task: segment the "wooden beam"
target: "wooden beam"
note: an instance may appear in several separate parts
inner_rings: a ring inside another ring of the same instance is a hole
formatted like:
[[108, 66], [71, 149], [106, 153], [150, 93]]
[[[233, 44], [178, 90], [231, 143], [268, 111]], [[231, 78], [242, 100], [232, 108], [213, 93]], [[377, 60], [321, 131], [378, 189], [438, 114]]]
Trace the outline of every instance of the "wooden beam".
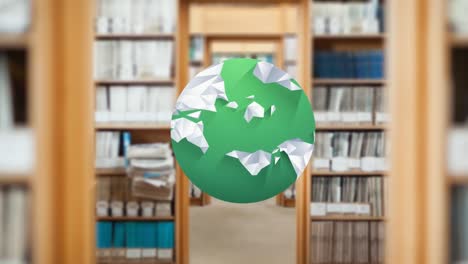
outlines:
[[[184, 174], [180, 166], [177, 163], [176, 168], [176, 186], [175, 225], [176, 227], [175, 252], [176, 263], [181, 264], [189, 264], [189, 214], [190, 198], [188, 193], [189, 187], [189, 182], [187, 178]], [[176, 78], [177, 96], [181, 93], [188, 81], [189, 57], [190, 40], [189, 29], [190, 9], [189, 0], [178, 0], [178, 9], [176, 43]]]
[[[310, 190], [311, 186], [310, 165], [306, 167], [306, 168], [302, 176], [296, 181], [296, 264], [308, 264], [310, 261], [310, 219], [309, 215], [310, 205]], [[303, 88], [306, 95], [310, 97], [310, 91], [311, 79], [310, 75], [311, 71], [311, 51], [312, 47], [310, 31], [310, 21], [309, 16], [310, 0], [301, 0], [297, 6], [298, 11], [297, 24], [297, 32], [298, 46], [297, 50], [299, 55], [297, 59], [298, 81]]]

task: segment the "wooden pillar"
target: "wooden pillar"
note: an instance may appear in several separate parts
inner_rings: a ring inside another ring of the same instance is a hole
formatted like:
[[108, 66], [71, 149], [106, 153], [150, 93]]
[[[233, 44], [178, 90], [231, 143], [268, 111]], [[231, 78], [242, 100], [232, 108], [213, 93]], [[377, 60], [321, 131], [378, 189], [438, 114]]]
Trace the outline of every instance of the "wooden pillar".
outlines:
[[[309, 247], [310, 249], [310, 191], [311, 185], [310, 164], [305, 170], [300, 178], [296, 183], [296, 264], [308, 264], [310, 261]], [[310, 23], [309, 16], [310, 0], [300, 0], [297, 6], [298, 18], [297, 22], [298, 56], [297, 60], [298, 76], [297, 75], [298, 81], [305, 91], [306, 95], [310, 97], [311, 75], [311, 46]]]

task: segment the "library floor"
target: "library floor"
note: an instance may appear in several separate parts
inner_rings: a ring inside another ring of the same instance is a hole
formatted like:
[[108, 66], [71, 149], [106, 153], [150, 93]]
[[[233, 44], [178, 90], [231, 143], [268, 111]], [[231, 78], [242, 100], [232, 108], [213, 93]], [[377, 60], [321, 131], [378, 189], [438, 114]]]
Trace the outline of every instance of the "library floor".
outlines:
[[190, 264], [236, 264], [243, 263], [276, 264], [293, 263], [295, 254], [295, 209], [276, 206], [274, 198], [263, 202], [251, 204], [235, 204], [223, 202], [212, 198], [212, 204], [204, 207], [190, 207]]

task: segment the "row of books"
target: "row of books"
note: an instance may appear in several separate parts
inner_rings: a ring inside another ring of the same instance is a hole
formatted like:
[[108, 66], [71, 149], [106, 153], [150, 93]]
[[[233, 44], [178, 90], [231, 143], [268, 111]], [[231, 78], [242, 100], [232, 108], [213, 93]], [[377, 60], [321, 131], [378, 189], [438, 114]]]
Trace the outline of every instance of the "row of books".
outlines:
[[30, 259], [30, 255], [28, 242], [30, 237], [27, 232], [29, 229], [29, 225], [28, 221], [29, 217], [30, 209], [28, 201], [28, 192], [24, 188], [12, 186], [13, 187], [0, 187], [0, 263], [29, 263]]
[[382, 87], [362, 86], [317, 86], [312, 89], [312, 103], [314, 110], [314, 115], [316, 123], [331, 123], [335, 124], [339, 123], [348, 124], [381, 124], [389, 121], [389, 117], [386, 111], [386, 101], [384, 97], [385, 90]]
[[175, 102], [175, 89], [171, 86], [119, 86], [114, 85], [110, 86], [98, 86], [96, 89], [96, 99], [95, 122], [169, 122], [171, 117]]
[[0, 33], [18, 33], [25, 32], [28, 28], [30, 24], [31, 20], [31, 0], [0, 0]]
[[120, 133], [122, 132], [108, 131], [104, 131], [100, 132], [96, 132], [95, 137], [95, 167], [99, 169], [121, 168], [125, 168], [124, 148], [123, 144], [124, 138], [124, 134], [128, 136], [128, 132]]
[[384, 192], [386, 189], [386, 178], [382, 177], [338, 177], [312, 177], [311, 208], [311, 216], [342, 215], [384, 216], [384, 211], [385, 197]]
[[171, 33], [175, 31], [176, 19], [176, 1], [170, 0], [99, 0], [97, 4], [97, 17], [95, 21], [95, 29], [97, 33], [102, 34], [110, 33], [117, 34], [127, 34], [131, 33], [136, 34], [167, 33]]
[[311, 11], [313, 20], [311, 21], [313, 30], [316, 35], [320, 35], [329, 34], [333, 35], [348, 34], [373, 34], [385, 31], [384, 30], [384, 5], [377, 0], [369, 0], [371, 1], [359, 2], [345, 2], [341, 3], [331, 2], [315, 2]]
[[385, 140], [385, 136], [384, 132], [316, 132], [315, 156], [313, 162], [313, 169], [318, 170], [347, 171], [351, 170], [372, 171], [385, 171], [388, 167], [386, 159]]
[[464, 0], [449, 0], [448, 3], [448, 14], [450, 25], [451, 30], [457, 34], [464, 35], [468, 34], [468, 16], [467, 18], [466, 14], [468, 11], [468, 2]]
[[170, 221], [148, 222], [121, 222], [99, 221], [96, 224], [96, 238], [97, 256], [99, 260], [116, 261], [137, 260], [152, 261], [171, 261], [174, 257], [174, 222]]
[[117, 217], [127, 216], [132, 217], [150, 217], [157, 216], [164, 217], [173, 215], [173, 207], [171, 201], [157, 201], [139, 197], [133, 195], [131, 178], [125, 177], [120, 177], [102, 176], [97, 178], [96, 193], [96, 215], [100, 217], [112, 216]]
[[172, 75], [173, 55], [173, 40], [158, 40], [118, 41], [100, 40], [95, 42], [94, 69], [94, 78], [98, 80], [114, 80], [112, 79], [125, 80], [156, 79], [162, 79], [166, 80], [170, 79]]
[[24, 52], [0, 52], [0, 147], [0, 173], [9, 174], [22, 174], [31, 172], [34, 166], [34, 158], [35, 154], [34, 145], [34, 135], [32, 130], [27, 128], [28, 122], [28, 97], [26, 83], [26, 60]]
[[313, 76], [317, 78], [349, 78], [372, 79], [382, 79], [384, 76], [384, 55], [382, 50], [347, 51], [332, 51], [318, 50], [314, 52], [313, 63]]
[[384, 262], [384, 257], [385, 227], [383, 222], [346, 222], [340, 221], [336, 222], [326, 221], [315, 222], [315, 221], [311, 223], [310, 247], [311, 257], [311, 263], [317, 264], [334, 263], [370, 263], [375, 264]]

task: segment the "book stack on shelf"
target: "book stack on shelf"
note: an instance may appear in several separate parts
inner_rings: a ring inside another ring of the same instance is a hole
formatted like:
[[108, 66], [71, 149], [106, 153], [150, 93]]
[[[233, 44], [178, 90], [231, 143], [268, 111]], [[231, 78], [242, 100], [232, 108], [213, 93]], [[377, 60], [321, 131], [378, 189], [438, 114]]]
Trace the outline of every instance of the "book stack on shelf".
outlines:
[[310, 205], [311, 230], [310, 239], [311, 246], [310, 251], [312, 263], [382, 263], [384, 258], [384, 230], [387, 181], [386, 177], [388, 168], [385, 130], [390, 119], [386, 109], [384, 64], [384, 2], [371, 0], [360, 2], [342, 2], [338, 3], [314, 1], [311, 12], [313, 37], [312, 80], [312, 102], [316, 124], [316, 139], [312, 169]]
[[6, 0], [0, 0], [0, 120], [0, 252], [0, 263], [32, 263], [32, 250], [35, 240], [31, 232], [33, 224], [28, 219], [34, 219], [33, 203], [30, 197], [34, 187], [32, 178], [35, 173], [35, 136], [34, 123], [30, 114], [32, 105], [31, 88], [28, 81], [32, 74], [29, 70], [30, 51], [34, 48], [29, 39], [28, 29], [31, 23], [31, 3], [27, 0], [12, 1]]
[[[145, 144], [129, 145], [127, 132], [123, 134], [124, 142], [119, 143], [119, 132], [99, 132], [97, 136], [97, 156], [104, 149], [112, 153], [113, 158], [104, 158], [104, 164], [106, 168], [123, 169], [126, 164], [126, 173], [108, 176], [102, 176], [97, 179], [96, 193], [97, 239], [97, 255], [100, 261], [124, 259], [135, 261], [148, 258], [155, 259], [173, 259], [173, 242], [169, 243], [163, 241], [158, 244], [142, 241], [135, 242], [132, 237], [138, 236], [132, 232], [141, 232], [137, 234], [151, 234], [161, 221], [169, 221], [173, 231], [175, 169], [171, 150], [168, 143]], [[160, 232], [164, 233], [167, 239], [174, 240], [174, 232], [163, 231], [155, 233], [154, 241], [159, 241]], [[117, 234], [126, 233], [125, 238], [118, 243], [111, 238]], [[158, 254], [158, 245], [162, 245], [163, 251]], [[97, 164], [101, 164], [103, 159], [97, 157]], [[119, 152], [125, 154], [125, 159], [119, 156]], [[119, 146], [123, 146], [123, 150], [119, 150]], [[170, 224], [160, 224], [165, 227]], [[138, 231], [129, 227], [136, 227]], [[127, 233], [119, 229], [123, 228]], [[110, 248], [117, 248], [111, 251]]]
[[380, 222], [340, 221], [321, 221], [319, 222], [312, 222], [311, 227], [311, 263], [384, 263], [384, 246], [385, 230], [384, 223]]
[[334, 176], [332, 177], [314, 177], [312, 181], [311, 204], [311, 216], [319, 218], [322, 216], [355, 216], [359, 220], [359, 216], [368, 217], [384, 217], [384, 190], [386, 190], [386, 180], [381, 177], [348, 177]]
[[384, 31], [384, 13], [383, 11], [384, 5], [377, 0], [370, 0], [372, 1], [360, 2], [345, 2], [341, 3], [335, 2], [323, 2], [317, 1], [313, 4], [312, 15], [313, 32], [315, 36], [326, 35], [340, 35], [363, 34], [376, 34]]
[[332, 86], [315, 86], [313, 90], [312, 98], [314, 109], [314, 115], [317, 126], [326, 126], [331, 124], [352, 125], [385, 125], [389, 120], [384, 97], [384, 92], [382, 87], [366, 86]]
[[316, 149], [312, 167], [318, 174], [320, 171], [343, 172], [353, 172], [368, 173], [377, 172], [381, 173], [387, 169], [387, 164], [385, 146], [385, 137], [383, 132], [316, 132]]
[[97, 16], [95, 20], [95, 51], [94, 55], [96, 155], [96, 199], [96, 252], [99, 262], [129, 261], [136, 262], [157, 262], [161, 261], [176, 262], [175, 245], [175, 226], [178, 220], [176, 208], [181, 201], [176, 195], [176, 180], [180, 175], [176, 175], [175, 164], [169, 143], [170, 139], [170, 122], [176, 96], [174, 59], [177, 1], [167, 0], [98, 0], [97, 5]]
[[169, 262], [173, 259], [174, 235], [174, 223], [170, 221], [150, 222], [146, 221], [134, 222], [136, 221], [122, 222], [101, 221], [96, 224], [97, 242], [97, 246], [100, 252], [100, 258], [101, 262], [109, 263], [124, 262], [130, 257], [132, 260], [139, 259], [148, 263]]
[[383, 50], [377, 50], [347, 51], [338, 51], [316, 50], [314, 56], [314, 77], [326, 79], [328, 78], [351, 79], [370, 79], [381, 80], [383, 77]]

